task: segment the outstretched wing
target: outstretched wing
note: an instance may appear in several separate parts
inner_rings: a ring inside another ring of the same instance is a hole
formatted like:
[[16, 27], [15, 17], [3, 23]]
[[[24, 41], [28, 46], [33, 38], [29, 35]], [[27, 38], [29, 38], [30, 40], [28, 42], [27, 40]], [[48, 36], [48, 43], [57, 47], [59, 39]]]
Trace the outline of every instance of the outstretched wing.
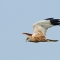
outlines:
[[34, 30], [33, 35], [37, 34], [38, 35], [37, 31], [38, 33], [40, 31], [45, 37], [47, 29], [54, 26], [59, 25], [60, 25], [60, 19], [48, 18], [44, 20], [42, 20], [33, 24], [33, 28]]
[[49, 20], [42, 20], [33, 24], [33, 31], [34, 29], [33, 35], [37, 35], [35, 34], [40, 35], [38, 34], [43, 35], [44, 35], [45, 37], [47, 29], [53, 26], [54, 25], [51, 25]]
[[33, 26], [33, 35], [35, 36], [39, 36], [37, 35], [42, 36], [44, 35], [45, 37], [46, 32], [46, 28], [43, 27], [35, 24]]

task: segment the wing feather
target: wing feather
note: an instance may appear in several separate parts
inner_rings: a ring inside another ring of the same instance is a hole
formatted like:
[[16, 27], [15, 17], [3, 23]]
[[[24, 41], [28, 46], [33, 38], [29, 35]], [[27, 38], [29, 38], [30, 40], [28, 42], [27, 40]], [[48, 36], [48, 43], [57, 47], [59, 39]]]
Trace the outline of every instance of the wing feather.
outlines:
[[36, 35], [40, 34], [44, 35], [45, 37], [47, 29], [53, 26], [52, 24], [51, 26], [50, 20], [42, 20], [33, 24], [33, 31], [34, 29], [33, 35], [35, 35], [38, 34]]

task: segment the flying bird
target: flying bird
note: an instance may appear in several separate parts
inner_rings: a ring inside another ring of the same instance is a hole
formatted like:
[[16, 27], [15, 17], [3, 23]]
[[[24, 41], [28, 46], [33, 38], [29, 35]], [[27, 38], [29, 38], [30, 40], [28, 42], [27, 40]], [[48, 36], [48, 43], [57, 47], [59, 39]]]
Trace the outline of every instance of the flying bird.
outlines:
[[37, 22], [33, 24], [33, 34], [27, 33], [24, 32], [23, 35], [24, 33], [27, 37], [26, 40], [30, 42], [57, 42], [59, 40], [56, 40], [46, 39], [46, 33], [48, 28], [50, 28], [54, 26], [60, 25], [60, 19], [48, 18], [46, 19], [44, 19]]

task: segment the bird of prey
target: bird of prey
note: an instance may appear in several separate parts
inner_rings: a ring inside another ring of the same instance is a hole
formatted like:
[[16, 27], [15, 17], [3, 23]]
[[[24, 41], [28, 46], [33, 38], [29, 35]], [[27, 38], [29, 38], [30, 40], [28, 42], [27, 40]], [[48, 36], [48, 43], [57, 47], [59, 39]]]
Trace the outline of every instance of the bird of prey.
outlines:
[[56, 40], [46, 39], [46, 33], [47, 29], [57, 25], [60, 25], [60, 19], [48, 18], [46, 19], [44, 19], [37, 22], [33, 24], [33, 34], [27, 33], [24, 32], [23, 35], [24, 33], [27, 37], [27, 39], [26, 40], [30, 42], [57, 42], [59, 40]]

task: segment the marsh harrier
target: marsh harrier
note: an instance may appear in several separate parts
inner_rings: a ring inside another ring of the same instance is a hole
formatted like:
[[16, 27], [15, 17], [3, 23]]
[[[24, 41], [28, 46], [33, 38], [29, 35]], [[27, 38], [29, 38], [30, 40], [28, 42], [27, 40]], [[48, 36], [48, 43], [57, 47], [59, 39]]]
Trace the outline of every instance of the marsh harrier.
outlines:
[[44, 19], [33, 24], [33, 34], [27, 33], [24, 32], [23, 35], [24, 33], [27, 37], [27, 39], [26, 40], [30, 42], [57, 42], [59, 40], [56, 40], [46, 39], [46, 33], [47, 29], [57, 25], [60, 25], [60, 19], [48, 18], [46, 19]]

